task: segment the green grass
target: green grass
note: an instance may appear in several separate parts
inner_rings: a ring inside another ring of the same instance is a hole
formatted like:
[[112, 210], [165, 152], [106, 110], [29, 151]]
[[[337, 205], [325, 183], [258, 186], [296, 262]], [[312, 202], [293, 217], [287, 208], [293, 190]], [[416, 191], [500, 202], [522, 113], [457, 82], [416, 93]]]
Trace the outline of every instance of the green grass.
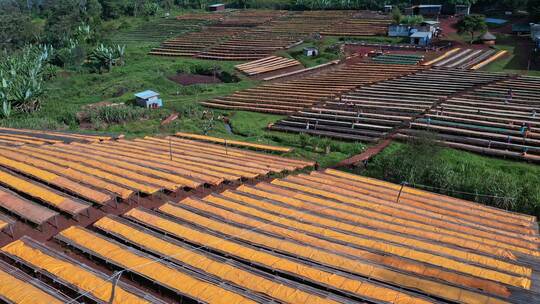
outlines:
[[483, 68], [483, 70], [489, 71], [514, 73], [531, 75], [534, 76], [540, 76], [540, 66], [536, 66], [533, 64], [530, 65], [531, 70], [527, 70], [529, 66], [529, 61], [532, 48], [530, 39], [526, 37], [517, 37], [509, 35], [505, 35], [499, 34], [498, 36], [497, 45], [494, 47], [498, 50], [505, 50], [509, 52], [508, 55], [494, 62]]
[[367, 170], [361, 170], [357, 173], [397, 183], [407, 182], [419, 188], [452, 196], [474, 201], [509, 210], [540, 216], [540, 166], [531, 165], [526, 163], [482, 156], [467, 152], [447, 148], [426, 146], [426, 144], [410, 143], [394, 143], [370, 161]]

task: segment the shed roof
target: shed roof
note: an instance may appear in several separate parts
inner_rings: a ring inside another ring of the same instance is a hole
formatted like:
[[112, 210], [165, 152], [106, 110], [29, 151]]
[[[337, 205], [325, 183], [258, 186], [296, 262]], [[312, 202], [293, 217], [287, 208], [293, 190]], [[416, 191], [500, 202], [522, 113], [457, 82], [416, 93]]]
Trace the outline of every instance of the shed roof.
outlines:
[[208, 6], [210, 7], [218, 7], [225, 6], [225, 4], [221, 3], [216, 3], [218, 4], [212, 4]]
[[409, 37], [416, 38], [426, 38], [430, 37], [431, 33], [429, 32], [417, 31], [419, 32], [415, 32]]
[[491, 33], [489, 32], [490, 31], [486, 32], [481, 36], [480, 37], [481, 40], [496, 40], [496, 36]]
[[440, 4], [422, 4], [417, 6], [420, 8], [442, 8], [442, 5]]
[[147, 90], [134, 94], [134, 95], [139, 98], [145, 99], [157, 96], [159, 96], [159, 93], [155, 92], [151, 90]]
[[438, 21], [429, 20], [421, 22], [421, 24], [436, 25], [441, 23]]
[[527, 24], [512, 24], [512, 31], [515, 32], [530, 32], [531, 30], [531, 25]]

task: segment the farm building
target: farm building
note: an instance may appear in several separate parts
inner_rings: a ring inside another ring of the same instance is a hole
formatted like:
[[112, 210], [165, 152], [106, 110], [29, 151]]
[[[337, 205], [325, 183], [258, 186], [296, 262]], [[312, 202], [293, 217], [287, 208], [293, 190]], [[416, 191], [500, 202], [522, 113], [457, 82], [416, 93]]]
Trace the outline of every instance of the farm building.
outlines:
[[455, 5], [455, 15], [458, 16], [465, 16], [470, 14], [470, 5]]
[[418, 31], [410, 35], [410, 43], [416, 45], [422, 46], [426, 46], [429, 45], [432, 39], [433, 35], [434, 34], [430, 32]]
[[535, 24], [531, 23], [530, 26], [531, 37], [534, 42], [535, 42], [535, 46], [536, 48], [540, 48], [540, 24]]
[[208, 10], [211, 11], [221, 11], [225, 10], [225, 4], [219, 3], [217, 4], [213, 4], [208, 6]]
[[405, 14], [408, 15], [413, 15], [432, 16], [439, 16], [441, 13], [442, 9], [442, 5], [422, 4], [420, 5], [416, 5], [405, 9]]
[[483, 44], [488, 45], [495, 45], [496, 41], [496, 36], [491, 33], [489, 32], [490, 31], [486, 32], [482, 35], [481, 35], [479, 39], [481, 40]]
[[516, 35], [529, 35], [531, 31], [531, 25], [529, 24], [517, 23], [519, 24], [512, 24], [512, 33]]
[[304, 49], [304, 55], [310, 57], [317, 56], [319, 54], [319, 50], [317, 48], [313, 47], [307, 47], [305, 48]]
[[159, 108], [163, 106], [163, 103], [161, 98], [159, 98], [159, 93], [149, 90], [145, 90], [147, 91], [140, 92], [135, 94], [137, 104], [143, 107], [150, 108]]

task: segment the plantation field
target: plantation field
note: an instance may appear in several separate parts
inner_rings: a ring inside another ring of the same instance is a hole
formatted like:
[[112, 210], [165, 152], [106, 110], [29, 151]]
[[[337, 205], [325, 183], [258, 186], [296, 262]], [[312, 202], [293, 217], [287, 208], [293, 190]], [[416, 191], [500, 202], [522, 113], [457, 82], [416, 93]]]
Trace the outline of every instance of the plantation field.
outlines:
[[[110, 30], [109, 40], [115, 43], [126, 44], [126, 64], [103, 74], [61, 70], [56, 78], [47, 83], [47, 94], [41, 110], [29, 115], [16, 115], [8, 119], [0, 119], [0, 125], [4, 126], [43, 129], [60, 129], [125, 134], [128, 138], [148, 135], [171, 134], [177, 131], [200, 133], [227, 138], [260, 143], [294, 147], [294, 151], [286, 155], [316, 161], [323, 167], [331, 166], [348, 157], [361, 152], [366, 148], [367, 144], [335, 140], [302, 134], [285, 133], [265, 130], [268, 124], [277, 122], [282, 116], [240, 111], [210, 110], [199, 105], [200, 101], [230, 94], [235, 91], [256, 86], [259, 82], [242, 76], [235, 82], [181, 86], [166, 78], [179, 72], [188, 73], [217, 69], [228, 74], [234, 74], [234, 61], [213, 61], [190, 58], [149, 57], [147, 53], [164, 39], [174, 36], [176, 31], [181, 32], [192, 29], [193, 24], [178, 26], [161, 18], [146, 20], [142, 18], [121, 18], [106, 25]], [[439, 148], [432, 154], [421, 154], [415, 144], [395, 143], [372, 161], [367, 170], [358, 173], [399, 183], [404, 181], [443, 189], [439, 192], [459, 197], [461, 192], [498, 195], [498, 198], [469, 195], [465, 198], [513, 210], [540, 215], [539, 167], [529, 164], [490, 158], [446, 148]], [[86, 105], [104, 101], [132, 103], [134, 93], [147, 89], [160, 92], [165, 104], [164, 109], [154, 111], [140, 110], [94, 113], [91, 126], [82, 128], [76, 115]], [[326, 49], [339, 41], [339, 37], [329, 37], [319, 43], [309, 42], [287, 51], [283, 55], [296, 58], [308, 67], [335, 59], [339, 56]], [[302, 47], [316, 45], [323, 48], [322, 57], [308, 58], [301, 54]], [[159, 122], [173, 112], [178, 112], [181, 117], [169, 125], [161, 126]], [[488, 70], [505, 70], [509, 68], [508, 64], [497, 63], [489, 66]], [[371, 37], [372, 41], [388, 41], [383, 37]], [[156, 33], [156, 28], [166, 29], [167, 33]]]

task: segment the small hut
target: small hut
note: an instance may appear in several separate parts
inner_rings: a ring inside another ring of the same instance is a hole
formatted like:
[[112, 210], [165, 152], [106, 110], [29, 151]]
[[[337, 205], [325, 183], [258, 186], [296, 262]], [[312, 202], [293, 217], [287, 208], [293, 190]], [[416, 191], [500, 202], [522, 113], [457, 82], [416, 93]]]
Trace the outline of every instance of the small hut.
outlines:
[[149, 90], [145, 90], [147, 91], [140, 92], [135, 94], [137, 104], [140, 106], [148, 108], [159, 108], [163, 106], [163, 102], [161, 98], [159, 98], [159, 93]]
[[314, 57], [318, 56], [319, 52], [319, 50], [315, 47], [306, 47], [302, 50], [304, 51], [304, 55], [310, 57]]
[[479, 39], [481, 40], [483, 44], [488, 45], [495, 45], [496, 43], [496, 39], [497, 39], [495, 35], [494, 35], [488, 31], [489, 32], [486, 32], [482, 35], [481, 35]]
[[221, 11], [225, 10], [225, 4], [221, 3], [216, 3], [218, 4], [213, 4], [208, 6], [208, 10], [211, 11], [215, 12], [216, 11]]

